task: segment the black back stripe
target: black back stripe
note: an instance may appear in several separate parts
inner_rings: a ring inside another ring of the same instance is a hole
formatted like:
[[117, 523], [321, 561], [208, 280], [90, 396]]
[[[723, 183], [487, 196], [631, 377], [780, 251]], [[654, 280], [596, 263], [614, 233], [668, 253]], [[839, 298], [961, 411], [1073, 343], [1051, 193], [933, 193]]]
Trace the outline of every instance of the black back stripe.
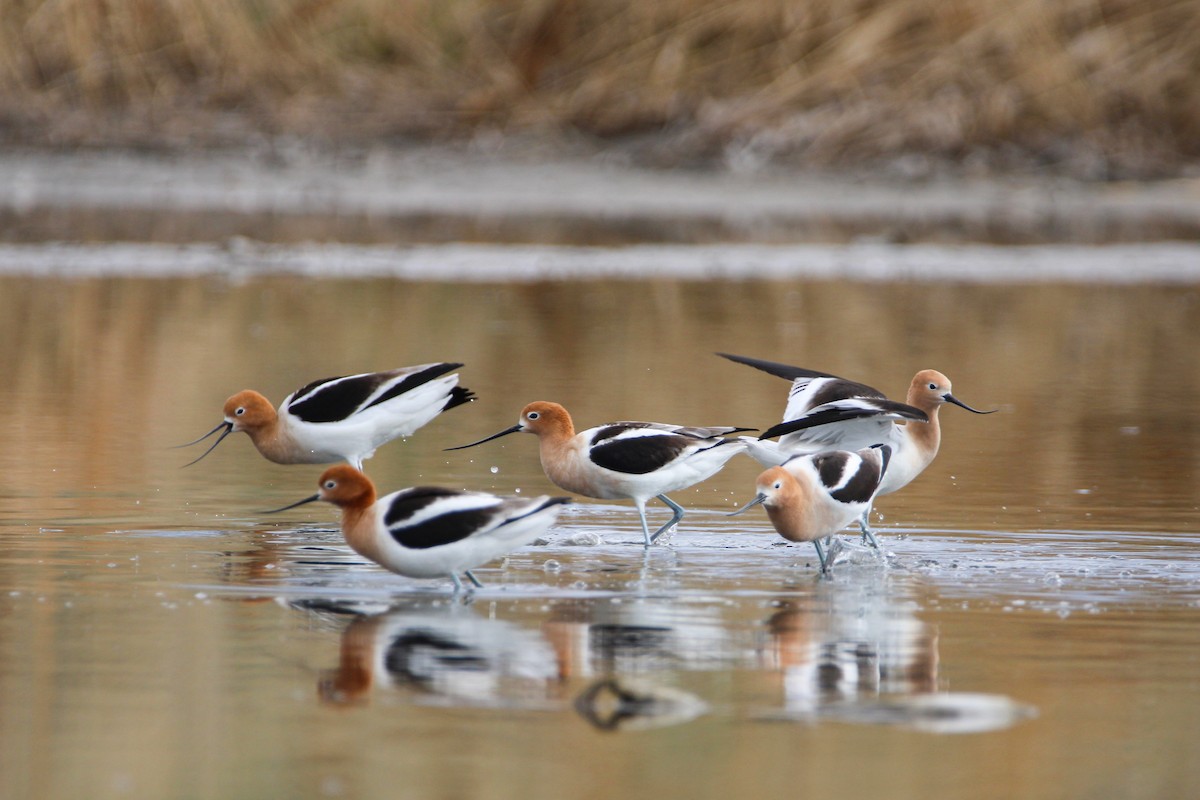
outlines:
[[389, 531], [395, 541], [403, 547], [411, 549], [424, 549], [446, 545], [465, 539], [488, 525], [495, 515], [495, 508], [477, 508], [445, 513], [437, 515], [414, 525], [401, 525], [394, 527], [389, 527]]
[[312, 392], [324, 385], [330, 383], [343, 380], [346, 376], [338, 376], [336, 377], [324, 378], [313, 381], [293, 393], [292, 398], [293, 403], [297, 402], [303, 399]]
[[[325, 423], [341, 421], [362, 410], [387, 401], [407, 392], [462, 366], [461, 364], [448, 362], [433, 365], [398, 379], [404, 370], [320, 379], [308, 384], [293, 394], [286, 410], [303, 421], [313, 423]], [[473, 396], [465, 389], [456, 396], [452, 391], [448, 407], [469, 401]], [[394, 384], [381, 391], [379, 390], [393, 380]]]
[[693, 442], [686, 437], [675, 435], [656, 435], [611, 440], [591, 448], [590, 459], [599, 466], [617, 472], [628, 474], [649, 474], [674, 461]]
[[863, 503], [869, 501], [879, 484], [880, 472], [872, 461], [861, 459], [854, 459], [857, 463], [857, 469], [850, 475], [846, 474], [851, 462], [851, 454], [843, 450], [814, 456], [814, 464], [818, 470], [821, 481], [830, 492], [831, 497], [838, 502], [847, 503]]
[[813, 462], [818, 471], [821, 482], [826, 489], [834, 489], [842, 483], [844, 473], [848, 464], [850, 453], [843, 451], [834, 451], [814, 457]]
[[656, 427], [648, 423], [636, 422], [619, 422], [598, 429], [592, 439], [593, 446], [605, 440], [619, 436], [628, 430], [635, 429], [643, 429]]
[[408, 489], [397, 495], [391, 502], [384, 516], [385, 525], [390, 528], [412, 518], [420, 511], [438, 500], [459, 495], [461, 491], [440, 487], [421, 486]]
[[386, 374], [374, 373], [357, 376], [327, 379], [309, 384], [297, 392], [288, 406], [288, 411], [303, 421], [311, 423], [324, 423], [344, 420], [359, 409], [387, 378]]
[[365, 405], [365, 409], [385, 402], [414, 389], [449, 372], [462, 366], [462, 364], [452, 363], [439, 363], [431, 366], [421, 371], [409, 374]]

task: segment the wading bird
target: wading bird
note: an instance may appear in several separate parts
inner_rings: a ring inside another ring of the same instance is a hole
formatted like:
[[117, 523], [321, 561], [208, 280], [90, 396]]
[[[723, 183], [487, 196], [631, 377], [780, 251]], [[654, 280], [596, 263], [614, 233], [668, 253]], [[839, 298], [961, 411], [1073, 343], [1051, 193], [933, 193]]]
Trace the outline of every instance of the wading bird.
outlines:
[[243, 390], [225, 400], [223, 421], [207, 434], [180, 447], [194, 445], [221, 431], [216, 441], [187, 467], [206, 457], [229, 433], [246, 432], [259, 452], [268, 460], [282, 464], [330, 463], [344, 460], [359, 470], [379, 446], [398, 437], [410, 435], [444, 411], [474, 400], [473, 392], [458, 385], [458, 374], [447, 374], [463, 365], [456, 363], [432, 363], [389, 371], [323, 379], [311, 383], [287, 396], [276, 411], [265, 397], [254, 390]]
[[[638, 509], [646, 547], [682, 519], [685, 510], [669, 498], [665, 493], [687, 488], [712, 476], [732, 457], [745, 449], [745, 444], [723, 435], [754, 429], [733, 427], [691, 427], [649, 422], [614, 422], [576, 433], [568, 411], [556, 402], [538, 401], [525, 406], [516, 425], [472, 443], [448, 449], [455, 450], [472, 447], [515, 432], [533, 433], [538, 437], [541, 463], [548, 479], [565, 490], [597, 499], [632, 499]], [[655, 496], [672, 510], [673, 518], [651, 535], [644, 510], [646, 502]]]
[[400, 490], [377, 499], [374, 484], [360, 471], [346, 464], [328, 468], [319, 478], [319, 493], [269, 513], [275, 513], [320, 500], [333, 504], [342, 511], [341, 530], [348, 545], [359, 554], [397, 574], [415, 578], [450, 577], [457, 593], [463, 589], [459, 573], [465, 574], [476, 587], [483, 586], [469, 570], [532, 542], [553, 524], [562, 505], [571, 502], [567, 497], [505, 498], [485, 493], [437, 487], [417, 487]]
[[[974, 409], [952, 395], [950, 379], [936, 370], [928, 369], [917, 372], [909, 386], [905, 403], [890, 400], [876, 388], [825, 373], [758, 359], [719, 353], [727, 359], [753, 367], [793, 382], [782, 422], [764, 431], [757, 439], [745, 436], [749, 454], [765, 466], [777, 465], [794, 455], [836, 450], [852, 451], [878, 444], [888, 444], [892, 450], [891, 464], [877, 494], [884, 495], [900, 490], [918, 476], [933, 460], [939, 450], [941, 435], [938, 409], [949, 402], [977, 414], [995, 413]], [[877, 546], [869, 525], [870, 503], [858, 519], [864, 539]], [[779, 442], [766, 441], [779, 436]]]
[[886, 444], [851, 452], [838, 450], [812, 455], [792, 457], [781, 465], [768, 468], [756, 480], [757, 496], [731, 516], [740, 514], [757, 504], [763, 504], [774, 528], [784, 538], [793, 542], [812, 542], [816, 550], [822, 573], [827, 573], [830, 566], [819, 540], [833, 535], [869, 509], [872, 500], [889, 470], [891, 450]]

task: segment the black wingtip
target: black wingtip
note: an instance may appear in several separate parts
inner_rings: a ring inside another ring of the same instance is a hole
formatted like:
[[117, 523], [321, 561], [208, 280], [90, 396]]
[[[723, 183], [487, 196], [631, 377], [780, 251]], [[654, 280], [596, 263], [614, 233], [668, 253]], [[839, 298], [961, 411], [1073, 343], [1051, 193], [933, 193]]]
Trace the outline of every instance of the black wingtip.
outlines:
[[477, 399], [477, 395], [471, 390], [465, 387], [460, 386], [456, 386], [451, 389], [449, 400], [442, 410], [444, 411], [469, 403]]
[[717, 352], [716, 355], [741, 364], [749, 366], [784, 379], [793, 381], [799, 378], [816, 378], [827, 377], [834, 378], [838, 377], [823, 372], [811, 370], [781, 363], [721, 352]]

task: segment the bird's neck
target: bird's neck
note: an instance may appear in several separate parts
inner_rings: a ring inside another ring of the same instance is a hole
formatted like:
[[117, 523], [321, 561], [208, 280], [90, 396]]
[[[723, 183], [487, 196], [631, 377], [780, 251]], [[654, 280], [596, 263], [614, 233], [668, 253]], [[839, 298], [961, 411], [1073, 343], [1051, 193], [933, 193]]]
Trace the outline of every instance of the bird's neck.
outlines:
[[341, 524], [343, 535], [347, 543], [356, 553], [376, 562], [381, 561], [381, 553], [373, 516], [370, 512], [374, 504], [367, 505], [355, 504], [342, 506], [342, 520]]
[[940, 405], [934, 405], [923, 409], [928, 417], [928, 422], [909, 421], [904, 425], [909, 437], [916, 446], [926, 464], [935, 457], [940, 446], [940, 430], [939, 411]]
[[275, 418], [264, 424], [244, 429], [256, 448], [265, 458], [276, 463], [295, 463], [296, 459], [295, 454], [297, 447], [293, 438], [279, 419]]
[[595, 494], [590, 490], [586, 478], [586, 456], [581, 452], [578, 443], [573, 436], [552, 436], [544, 435], [539, 437], [539, 456], [544, 472], [551, 481], [560, 487], [569, 491], [590, 496]]

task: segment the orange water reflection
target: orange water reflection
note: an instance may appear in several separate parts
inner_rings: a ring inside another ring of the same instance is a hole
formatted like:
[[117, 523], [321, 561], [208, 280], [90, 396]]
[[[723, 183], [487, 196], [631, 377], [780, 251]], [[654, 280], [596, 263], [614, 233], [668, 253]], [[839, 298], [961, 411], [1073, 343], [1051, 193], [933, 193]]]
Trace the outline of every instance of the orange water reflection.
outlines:
[[[440, 451], [510, 425], [525, 401], [550, 398], [568, 405], [581, 426], [619, 418], [763, 426], [778, 420], [787, 386], [784, 382], [711, 356], [720, 349], [833, 371], [899, 395], [916, 369], [932, 365], [951, 376], [957, 394], [978, 407], [1001, 407], [1002, 413], [983, 419], [947, 410], [942, 454], [921, 480], [877, 504], [887, 523], [974, 528], [1102, 527], [1169, 530], [1188, 523], [1196, 507], [1197, 422], [1190, 410], [1200, 388], [1200, 290], [1184, 287], [999, 286], [804, 282], [676, 283], [416, 284], [379, 280], [49, 280], [0, 278], [0, 368], [7, 423], [0, 431], [0, 451], [14, 496], [41, 498], [47, 519], [133, 518], [171, 525], [181, 512], [216, 515], [307, 489], [311, 471], [267, 465], [235, 436], [207, 461], [183, 471], [187, 452], [166, 449], [212, 428], [224, 397], [240, 388], [256, 387], [274, 400], [315, 377], [445, 359], [463, 361], [462, 379], [481, 399], [440, 418], [408, 442], [383, 449], [367, 467], [383, 487], [421, 479], [506, 489], [544, 486], [530, 442], [516, 440], [457, 455]], [[749, 462], [718, 475], [692, 502], [743, 494], [755, 471]], [[0, 515], [21, 512], [1, 501]]]

